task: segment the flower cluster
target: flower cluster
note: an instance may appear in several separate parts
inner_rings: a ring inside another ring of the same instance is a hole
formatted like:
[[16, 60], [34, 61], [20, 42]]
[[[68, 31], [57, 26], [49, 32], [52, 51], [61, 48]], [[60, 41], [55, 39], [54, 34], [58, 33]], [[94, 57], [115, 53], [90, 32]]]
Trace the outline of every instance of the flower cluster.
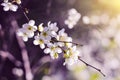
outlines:
[[[77, 61], [78, 60], [79, 52], [76, 47], [76, 45], [72, 43], [72, 38], [67, 35], [67, 33], [65, 33], [65, 29], [58, 30], [60, 29], [57, 27], [57, 23], [54, 23], [48, 22], [48, 25], [44, 27], [42, 22], [38, 27], [36, 25], [35, 27], [35, 22], [34, 20], [30, 20], [28, 23], [24, 24], [23, 24], [22, 28], [18, 29], [17, 33], [19, 37], [20, 35], [24, 41], [28, 41], [28, 38], [30, 38], [34, 37], [33, 44], [35, 45], [39, 45], [41, 49], [44, 49], [44, 53], [47, 54], [49, 54], [50, 55], [52, 59], [56, 59], [59, 58], [59, 54], [63, 53], [63, 58], [65, 58], [64, 66], [65, 65], [71, 65]], [[36, 32], [36, 36], [35, 34]]]
[[[14, 0], [11, 2], [7, 1], [9, 0], [4, 0], [4, 1], [1, 5], [3, 6], [3, 10], [6, 11], [10, 11], [8, 10], [15, 12], [17, 11], [19, 3], [20, 4], [21, 4], [21, 0]], [[16, 4], [17, 4], [17, 5], [16, 6]]]
[[22, 28], [20, 28], [17, 32], [18, 36], [22, 36], [22, 37], [24, 41], [28, 41], [28, 38], [32, 38], [34, 36], [34, 32], [37, 30], [37, 26], [33, 25], [35, 24], [35, 21], [34, 20], [30, 20], [28, 23], [24, 24], [23, 24]]
[[67, 27], [71, 29], [77, 24], [77, 23], [81, 17], [81, 14], [77, 12], [77, 10], [73, 8], [69, 10], [68, 13], [68, 17], [65, 21], [64, 23], [69, 26]]

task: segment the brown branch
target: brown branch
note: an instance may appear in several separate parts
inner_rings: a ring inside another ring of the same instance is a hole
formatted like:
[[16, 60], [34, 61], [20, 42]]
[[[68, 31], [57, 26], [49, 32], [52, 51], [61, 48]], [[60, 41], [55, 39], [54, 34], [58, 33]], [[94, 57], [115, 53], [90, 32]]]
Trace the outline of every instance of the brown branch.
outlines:
[[[23, 41], [20, 37], [17, 36], [17, 33], [16, 36], [19, 46], [21, 50], [21, 53], [24, 64], [25, 74], [26, 80], [33, 80], [33, 75], [31, 70], [30, 65], [28, 54], [27, 50], [25, 49], [25, 45]], [[16, 30], [18, 29], [18, 25], [15, 19], [14, 21], [13, 19], [12, 23], [11, 23], [16, 34]]]
[[84, 45], [73, 42], [63, 41], [57, 41], [60, 42], [67, 43], [71, 43], [79, 46], [83, 46]]
[[51, 42], [60, 42], [67, 43], [71, 43], [75, 45], [82, 46], [84, 45], [73, 42], [64, 41], [60, 41], [55, 38], [52, 38]]
[[105, 77], [106, 75], [99, 69], [89, 64], [83, 60], [79, 57], [77, 58], [85, 64], [85, 65], [90, 67], [96, 70], [100, 73]]
[[7, 58], [17, 66], [20, 66], [18, 67], [22, 66], [22, 63], [15, 58], [12, 54], [6, 51], [0, 51], [0, 56], [4, 59], [6, 59]]

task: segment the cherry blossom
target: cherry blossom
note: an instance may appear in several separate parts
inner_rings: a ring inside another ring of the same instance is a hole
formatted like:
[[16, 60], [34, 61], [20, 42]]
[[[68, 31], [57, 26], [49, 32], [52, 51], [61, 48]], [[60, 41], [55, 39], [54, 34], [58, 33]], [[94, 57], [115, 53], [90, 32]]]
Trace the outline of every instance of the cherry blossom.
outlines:
[[27, 23], [23, 24], [22, 28], [18, 29], [18, 30], [17, 34], [22, 37], [24, 41], [28, 41], [28, 38], [32, 38], [34, 36], [34, 32], [37, 30], [37, 26], [35, 26], [35, 21], [33, 20], [31, 20]]
[[5, 11], [10, 11], [8, 10], [15, 12], [17, 11], [18, 7], [18, 6], [12, 3], [7, 0], [3, 0], [5, 1], [1, 4], [3, 7], [4, 12]]

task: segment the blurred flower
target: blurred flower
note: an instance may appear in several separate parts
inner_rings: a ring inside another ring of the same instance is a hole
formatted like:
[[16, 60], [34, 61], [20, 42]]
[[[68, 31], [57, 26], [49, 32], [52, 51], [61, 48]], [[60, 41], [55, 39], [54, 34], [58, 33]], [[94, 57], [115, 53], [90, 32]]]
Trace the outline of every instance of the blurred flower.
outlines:
[[13, 71], [13, 74], [19, 77], [23, 76], [23, 70], [19, 68], [13, 68], [12, 73]]
[[105, 13], [101, 15], [100, 16], [100, 23], [103, 24], [107, 24], [109, 21], [109, 15]]
[[51, 76], [46, 75], [42, 77], [42, 80], [63, 80], [64, 79], [62, 75], [61, 74], [63, 73], [59, 72], [58, 73], [50, 75]]
[[95, 15], [92, 15], [90, 18], [90, 20], [91, 24], [96, 25], [100, 23], [100, 21], [99, 16]]
[[9, 3], [8, 0], [4, 0], [4, 2], [0, 5], [4, 6], [3, 9], [5, 11], [10, 11], [8, 10], [16, 12], [18, 8], [18, 6], [14, 4], [13, 5], [10, 1]]
[[27, 33], [25, 29], [21, 28], [22, 29], [18, 29], [17, 34], [19, 36], [21, 36], [24, 41], [28, 41], [28, 37], [31, 38], [33, 37], [33, 33], [32, 36], [28, 33]]
[[77, 10], [73, 8], [69, 10], [68, 13], [68, 17], [65, 21], [64, 23], [69, 26], [67, 27], [71, 29], [77, 24], [77, 23], [79, 20], [81, 16], [81, 14], [77, 12]]
[[88, 16], [83, 16], [83, 18], [82, 19], [84, 24], [89, 24], [90, 22], [90, 20]]

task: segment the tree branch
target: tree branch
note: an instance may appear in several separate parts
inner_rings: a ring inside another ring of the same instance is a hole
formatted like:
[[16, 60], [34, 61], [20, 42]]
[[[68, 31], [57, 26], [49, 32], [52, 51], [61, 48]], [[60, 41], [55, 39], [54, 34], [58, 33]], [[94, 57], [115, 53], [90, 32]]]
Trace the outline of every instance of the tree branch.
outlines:
[[20, 5], [19, 6], [21, 9], [24, 15], [28, 22], [30, 20], [29, 17], [28, 17], [26, 12], [24, 8]]
[[89, 64], [83, 60], [79, 57], [77, 58], [85, 64], [85, 65], [90, 67], [96, 70], [100, 73], [105, 77], [106, 75], [99, 69]]
[[22, 66], [22, 63], [15, 58], [12, 54], [6, 51], [0, 51], [0, 56], [4, 59], [6, 59], [7, 58], [17, 66]]
[[[21, 53], [24, 64], [25, 74], [26, 80], [33, 80], [33, 75], [31, 70], [30, 65], [28, 54], [27, 50], [25, 49], [25, 45], [23, 41], [20, 37], [17, 36], [17, 33], [16, 36], [19, 46], [21, 50]], [[16, 30], [18, 29], [18, 25], [15, 19], [14, 21], [13, 19], [12, 24], [13, 28], [16, 34]]]

